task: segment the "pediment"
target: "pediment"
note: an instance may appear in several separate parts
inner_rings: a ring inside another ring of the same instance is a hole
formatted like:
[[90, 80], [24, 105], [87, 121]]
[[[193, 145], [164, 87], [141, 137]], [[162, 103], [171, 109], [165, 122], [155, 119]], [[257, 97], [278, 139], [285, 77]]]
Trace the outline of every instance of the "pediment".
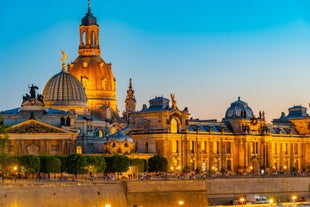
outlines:
[[9, 133], [72, 133], [72, 132], [65, 130], [62, 129], [45, 123], [34, 120], [28, 120], [21, 123], [12, 126], [6, 131]]

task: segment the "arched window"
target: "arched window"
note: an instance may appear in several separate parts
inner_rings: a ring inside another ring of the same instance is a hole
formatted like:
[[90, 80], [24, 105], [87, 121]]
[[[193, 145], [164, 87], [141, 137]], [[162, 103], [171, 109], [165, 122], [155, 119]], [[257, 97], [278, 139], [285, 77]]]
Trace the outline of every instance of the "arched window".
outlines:
[[91, 34], [91, 45], [96, 45], [96, 36], [94, 30]]
[[178, 133], [178, 123], [176, 119], [174, 118], [172, 118], [170, 124], [170, 132], [173, 133]]
[[103, 138], [105, 134], [103, 130], [103, 129], [100, 128], [96, 130], [95, 135], [97, 138]]
[[86, 33], [87, 32], [83, 31], [81, 37], [82, 35], [82, 43], [81, 41], [82, 45], [86, 45]]

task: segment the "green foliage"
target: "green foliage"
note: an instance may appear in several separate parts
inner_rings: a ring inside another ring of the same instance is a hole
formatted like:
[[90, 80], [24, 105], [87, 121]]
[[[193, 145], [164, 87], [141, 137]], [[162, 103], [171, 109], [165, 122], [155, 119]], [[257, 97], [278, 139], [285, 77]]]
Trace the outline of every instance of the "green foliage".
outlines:
[[185, 166], [182, 170], [183, 173], [188, 173], [192, 170], [187, 166]]
[[83, 174], [87, 173], [87, 160], [85, 156], [78, 154], [72, 154], [67, 157], [67, 172], [70, 174], [75, 174], [75, 175], [79, 174]]
[[3, 124], [4, 122], [3, 118], [4, 117], [0, 116], [0, 153], [3, 154], [4, 152], [4, 150], [6, 146], [9, 141], [9, 138], [7, 133], [7, 129], [9, 126]]
[[104, 172], [106, 168], [106, 163], [104, 157], [92, 156], [85, 156], [87, 161], [88, 168], [88, 172]]
[[28, 174], [29, 173], [39, 173], [40, 169], [40, 158], [38, 156], [32, 155], [24, 155], [19, 157], [19, 162], [21, 167], [21, 171]]
[[59, 155], [55, 156], [55, 157], [60, 160], [61, 166], [60, 171], [61, 173], [66, 172], [67, 172], [67, 157], [69, 156], [65, 155]]
[[161, 155], [156, 155], [148, 159], [149, 172], [167, 172], [168, 162], [168, 160], [164, 157]]
[[149, 167], [148, 168], [148, 163], [146, 159], [142, 159], [144, 163], [144, 171], [142, 172], [147, 172]]
[[131, 170], [135, 173], [141, 173], [146, 171], [144, 171], [145, 167], [145, 163], [143, 159], [135, 158], [136, 159], [131, 159], [130, 162], [130, 166], [132, 166], [133, 170]]
[[44, 155], [38, 157], [40, 157], [40, 172], [47, 173], [59, 173], [61, 168], [61, 163], [59, 159], [54, 156]]
[[0, 155], [0, 174], [3, 173], [12, 173], [17, 171], [18, 165], [18, 161], [16, 157], [14, 156], [4, 155]]
[[121, 172], [127, 172], [129, 168], [130, 163], [130, 159], [126, 156], [120, 155], [114, 155], [111, 157], [105, 157], [106, 165], [107, 165], [106, 172], [110, 173]]
[[195, 170], [195, 174], [200, 174], [201, 173], [201, 169], [200, 168], [196, 168]]

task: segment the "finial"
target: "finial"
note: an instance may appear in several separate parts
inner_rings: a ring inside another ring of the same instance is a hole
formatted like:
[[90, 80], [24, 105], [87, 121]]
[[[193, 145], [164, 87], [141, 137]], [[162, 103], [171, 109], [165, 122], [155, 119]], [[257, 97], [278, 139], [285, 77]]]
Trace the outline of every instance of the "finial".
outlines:
[[88, 0], [88, 10], [90, 10], [91, 5], [90, 0]]
[[129, 87], [132, 87], [132, 79], [130, 77], [129, 82]]

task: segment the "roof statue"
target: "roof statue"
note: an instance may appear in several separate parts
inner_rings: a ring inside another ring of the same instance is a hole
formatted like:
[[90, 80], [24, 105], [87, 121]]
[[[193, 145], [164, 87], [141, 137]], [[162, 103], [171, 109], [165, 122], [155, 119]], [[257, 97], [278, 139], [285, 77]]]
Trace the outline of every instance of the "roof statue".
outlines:
[[30, 98], [36, 98], [36, 90], [40, 89], [36, 86], [33, 85], [33, 84], [29, 87], [28, 85], [28, 87], [30, 90]]
[[61, 60], [62, 62], [62, 71], [64, 72], [68, 72], [66, 70], [66, 66], [65, 61], [66, 63], [67, 53], [65, 51], [61, 50], [62, 56]]
[[21, 105], [33, 105], [37, 104], [42, 105], [43, 103], [43, 96], [41, 94], [37, 94], [36, 91], [36, 90], [40, 89], [38, 87], [32, 84], [32, 85], [27, 87], [30, 89], [29, 94], [26, 93], [23, 97], [23, 104]]
[[61, 50], [62, 56], [61, 60], [63, 64], [64, 63], [66, 62], [67, 54], [65, 51]]
[[176, 107], [176, 103], [175, 94], [174, 93], [170, 93], [172, 104], [172, 108], [175, 108]]

